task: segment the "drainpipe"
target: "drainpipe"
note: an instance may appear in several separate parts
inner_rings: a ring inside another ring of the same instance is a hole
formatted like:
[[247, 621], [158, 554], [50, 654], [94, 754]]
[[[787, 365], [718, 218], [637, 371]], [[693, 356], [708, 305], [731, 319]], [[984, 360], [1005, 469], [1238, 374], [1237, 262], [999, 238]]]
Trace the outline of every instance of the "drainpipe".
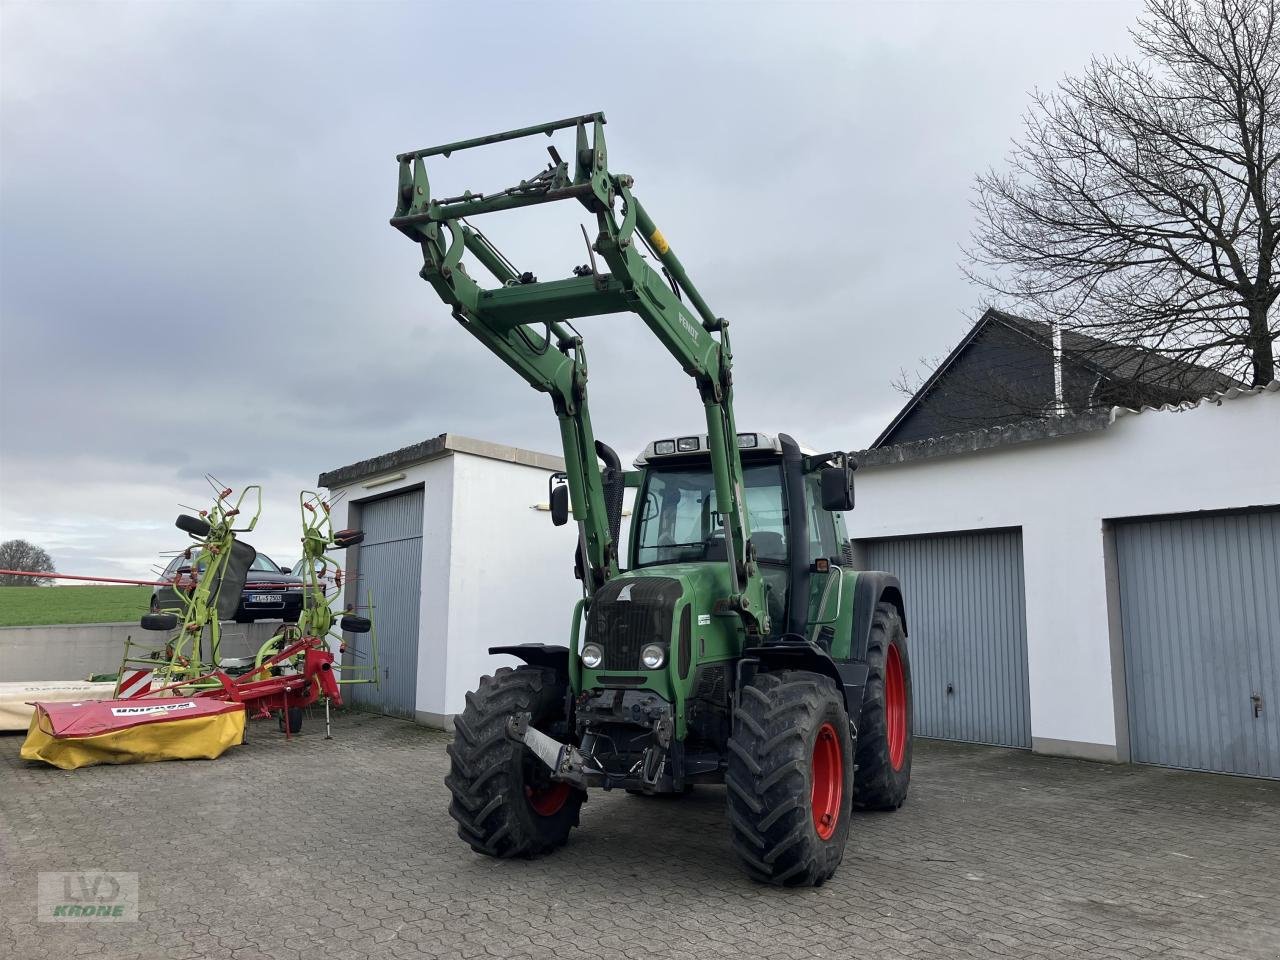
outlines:
[[1054, 407], [1055, 415], [1060, 417], [1064, 415], [1066, 411], [1064, 399], [1062, 359], [1062, 336], [1059, 324], [1055, 320], [1052, 324], [1052, 342], [1054, 385]]

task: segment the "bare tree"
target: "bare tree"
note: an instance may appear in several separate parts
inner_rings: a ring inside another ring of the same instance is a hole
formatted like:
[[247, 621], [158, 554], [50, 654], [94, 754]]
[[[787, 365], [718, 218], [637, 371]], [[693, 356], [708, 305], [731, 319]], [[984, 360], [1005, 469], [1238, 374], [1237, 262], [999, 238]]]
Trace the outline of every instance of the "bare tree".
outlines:
[[[0, 543], [0, 569], [39, 572], [55, 572], [55, 567], [49, 554], [42, 548], [21, 539], [13, 539]], [[42, 585], [52, 582], [50, 578], [23, 577], [10, 574], [0, 574], [0, 586], [21, 586]]]
[[1280, 291], [1275, 263], [1280, 234], [1280, 43], [1276, 0], [1147, 0], [1146, 11], [1131, 32], [1140, 56], [1096, 58], [1081, 76], [1065, 80], [1055, 91], [1035, 93], [1024, 133], [1010, 154], [1008, 169], [978, 176], [975, 206], [979, 221], [967, 254], [967, 272], [1011, 312], [1092, 336], [1102, 343], [1149, 347], [1168, 358], [1208, 366], [1257, 385], [1276, 378], [1275, 350], [1280, 328], [1270, 311]]

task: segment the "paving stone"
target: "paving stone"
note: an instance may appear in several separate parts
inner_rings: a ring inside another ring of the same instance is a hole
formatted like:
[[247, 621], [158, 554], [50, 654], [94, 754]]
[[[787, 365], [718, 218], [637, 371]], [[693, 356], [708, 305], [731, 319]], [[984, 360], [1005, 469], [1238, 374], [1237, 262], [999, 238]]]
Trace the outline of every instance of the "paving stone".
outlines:
[[[698, 958], [797, 960], [826, 957], [1206, 958], [1280, 960], [1280, 783], [1034, 757], [1018, 751], [925, 741], [917, 744], [911, 797], [894, 814], [856, 814], [844, 865], [820, 890], [782, 890], [756, 886], [739, 873], [728, 839], [722, 788], [701, 788], [676, 801], [594, 792], [568, 847], [538, 861], [496, 862], [475, 855], [458, 840], [447, 810], [445, 735], [398, 720], [342, 711], [328, 742], [315, 730], [286, 742], [269, 723], [253, 726], [251, 742], [216, 761], [91, 768], [67, 773], [19, 761], [20, 735], [0, 735], [0, 956], [24, 960], [143, 960], [335, 957], [352, 960]], [[138, 923], [67, 925], [35, 922], [37, 872], [97, 869], [139, 873], [141, 913]]]

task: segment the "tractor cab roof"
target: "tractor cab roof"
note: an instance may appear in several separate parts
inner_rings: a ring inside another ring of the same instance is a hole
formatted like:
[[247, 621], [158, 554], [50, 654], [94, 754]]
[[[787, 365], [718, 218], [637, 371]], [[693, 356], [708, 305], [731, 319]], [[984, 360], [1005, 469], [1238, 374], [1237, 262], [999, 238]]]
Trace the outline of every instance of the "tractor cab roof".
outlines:
[[[633, 463], [636, 468], [660, 464], [670, 460], [684, 460], [692, 458], [710, 458], [707, 435], [703, 433], [651, 441]], [[739, 432], [737, 436], [739, 449], [744, 457], [767, 457], [771, 455], [780, 455], [782, 451], [781, 443], [777, 436], [763, 433], [749, 432]], [[810, 456], [816, 452], [800, 445], [801, 452]]]

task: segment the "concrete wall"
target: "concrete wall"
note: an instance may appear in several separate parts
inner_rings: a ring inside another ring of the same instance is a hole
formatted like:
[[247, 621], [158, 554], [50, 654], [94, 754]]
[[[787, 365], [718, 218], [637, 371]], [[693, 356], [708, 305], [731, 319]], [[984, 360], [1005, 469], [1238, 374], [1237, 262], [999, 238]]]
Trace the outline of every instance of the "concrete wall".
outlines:
[[[104, 624], [8, 627], [0, 628], [0, 681], [84, 680], [92, 674], [115, 673], [119, 669], [128, 637], [139, 643], [154, 641], [156, 648], [162, 648], [167, 635], [142, 630], [137, 622]], [[223, 626], [221, 649], [223, 657], [253, 655], [279, 625], [279, 620], [247, 624], [227, 624]]]
[[853, 538], [873, 538], [1019, 526], [1023, 531], [1031, 724], [1035, 750], [1127, 760], [1122, 651], [1115, 623], [1115, 589], [1110, 577], [1108, 521], [1126, 517], [1280, 504], [1280, 392], [1272, 391], [1201, 404], [1193, 409], [1121, 415], [1106, 430], [936, 459], [861, 468], [857, 475], [857, 509], [845, 516]]

